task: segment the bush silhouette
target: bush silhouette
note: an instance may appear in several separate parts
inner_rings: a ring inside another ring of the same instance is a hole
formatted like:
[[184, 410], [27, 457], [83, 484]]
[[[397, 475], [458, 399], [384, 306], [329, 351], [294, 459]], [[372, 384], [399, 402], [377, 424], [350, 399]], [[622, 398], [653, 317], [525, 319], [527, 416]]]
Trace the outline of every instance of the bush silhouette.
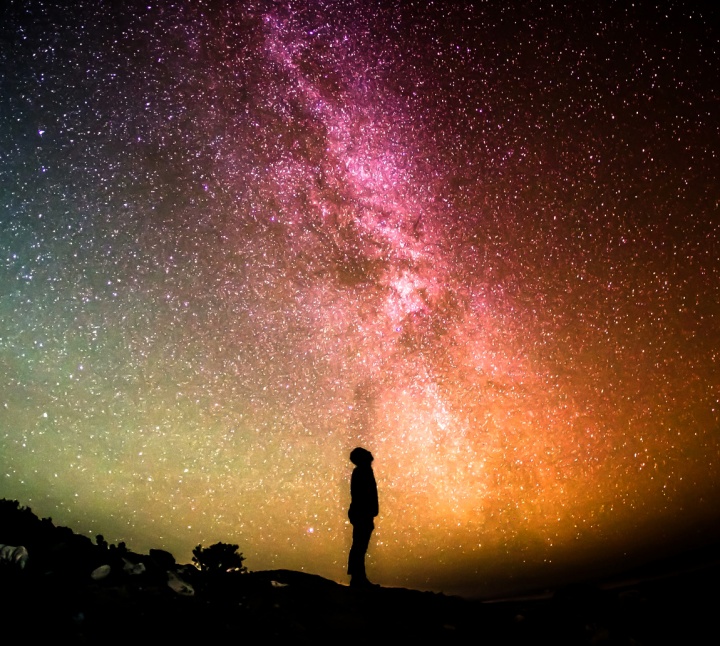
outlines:
[[241, 553], [237, 553], [239, 545], [228, 544], [220, 542], [204, 549], [200, 544], [193, 551], [193, 561], [201, 572], [212, 575], [216, 575], [228, 572], [236, 572], [243, 573], [248, 570], [242, 564], [245, 559]]

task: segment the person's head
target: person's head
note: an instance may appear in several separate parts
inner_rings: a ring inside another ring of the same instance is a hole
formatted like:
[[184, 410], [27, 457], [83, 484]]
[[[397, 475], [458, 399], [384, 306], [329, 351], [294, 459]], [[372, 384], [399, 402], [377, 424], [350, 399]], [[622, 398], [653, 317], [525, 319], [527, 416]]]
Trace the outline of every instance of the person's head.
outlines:
[[350, 458], [351, 462], [357, 466], [364, 465], [370, 465], [374, 459], [371, 453], [365, 449], [361, 447], [356, 447], [350, 454]]

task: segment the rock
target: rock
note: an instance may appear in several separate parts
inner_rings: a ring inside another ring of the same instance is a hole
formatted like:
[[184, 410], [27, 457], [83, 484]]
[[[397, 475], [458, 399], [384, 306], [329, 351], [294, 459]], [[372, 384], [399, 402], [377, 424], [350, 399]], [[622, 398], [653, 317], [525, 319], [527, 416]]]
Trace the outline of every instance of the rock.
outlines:
[[23, 546], [18, 546], [4, 545], [0, 544], [0, 562], [9, 563], [21, 570], [25, 568], [29, 558], [28, 550]]
[[134, 576], [139, 575], [145, 573], [146, 569], [145, 565], [142, 563], [133, 563], [127, 560], [128, 559], [123, 559], [124, 563], [123, 570], [126, 573]]
[[167, 585], [175, 592], [183, 596], [194, 596], [195, 592], [192, 586], [184, 581], [173, 571], [167, 571], [168, 577]]
[[169, 552], [159, 549], [149, 549], [149, 555], [154, 564], [160, 569], [165, 571], [173, 569], [176, 565], [176, 561], [173, 555]]
[[110, 565], [105, 564], [100, 566], [93, 570], [90, 576], [95, 581], [99, 581], [107, 578], [110, 573], [112, 569]]

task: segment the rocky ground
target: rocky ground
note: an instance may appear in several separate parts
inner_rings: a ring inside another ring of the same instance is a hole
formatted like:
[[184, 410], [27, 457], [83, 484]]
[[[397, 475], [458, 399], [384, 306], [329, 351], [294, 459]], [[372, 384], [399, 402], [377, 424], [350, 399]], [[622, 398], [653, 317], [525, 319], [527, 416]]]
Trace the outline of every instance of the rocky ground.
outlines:
[[716, 623], [718, 595], [708, 571], [608, 590], [588, 585], [569, 586], [540, 599], [479, 602], [427, 592], [390, 588], [356, 590], [313, 575], [281, 570], [232, 575], [211, 583], [195, 581], [194, 595], [181, 594], [150, 573], [100, 581], [4, 570], [0, 574], [3, 624], [18, 627], [23, 634], [34, 639], [70, 638], [71, 643], [116, 644], [162, 642], [167, 643], [284, 642], [298, 644], [341, 642], [351, 643], [392, 641], [453, 644], [651, 644], [718, 643], [720, 632]]
[[170, 554], [155, 549], [146, 556], [97, 543], [34, 517], [29, 511], [0, 501], [0, 543], [11, 544], [8, 540], [26, 539], [27, 557], [25, 564], [8, 558], [0, 564], [0, 616], [8, 634], [34, 642], [63, 639], [72, 644], [176, 643], [180, 644], [259, 643], [317, 644], [342, 641], [346, 643], [529, 644], [623, 644], [627, 645], [720, 643], [720, 632], [716, 620], [719, 597], [717, 583], [720, 566], [708, 550], [698, 557], [632, 573], [632, 578], [577, 583], [531, 598], [500, 601], [475, 601], [430, 592], [378, 587], [360, 591], [311, 574], [283, 570], [256, 572], [201, 573], [194, 566], [177, 565]]

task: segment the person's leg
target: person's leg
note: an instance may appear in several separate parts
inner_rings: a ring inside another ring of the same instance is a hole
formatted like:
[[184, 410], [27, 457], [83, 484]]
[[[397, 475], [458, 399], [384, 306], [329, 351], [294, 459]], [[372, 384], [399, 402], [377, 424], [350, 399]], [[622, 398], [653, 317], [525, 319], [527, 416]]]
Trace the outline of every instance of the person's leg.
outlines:
[[374, 522], [371, 520], [353, 524], [353, 541], [349, 556], [348, 567], [348, 573], [352, 576], [354, 581], [359, 582], [366, 581], [365, 558], [372, 532], [374, 528]]

